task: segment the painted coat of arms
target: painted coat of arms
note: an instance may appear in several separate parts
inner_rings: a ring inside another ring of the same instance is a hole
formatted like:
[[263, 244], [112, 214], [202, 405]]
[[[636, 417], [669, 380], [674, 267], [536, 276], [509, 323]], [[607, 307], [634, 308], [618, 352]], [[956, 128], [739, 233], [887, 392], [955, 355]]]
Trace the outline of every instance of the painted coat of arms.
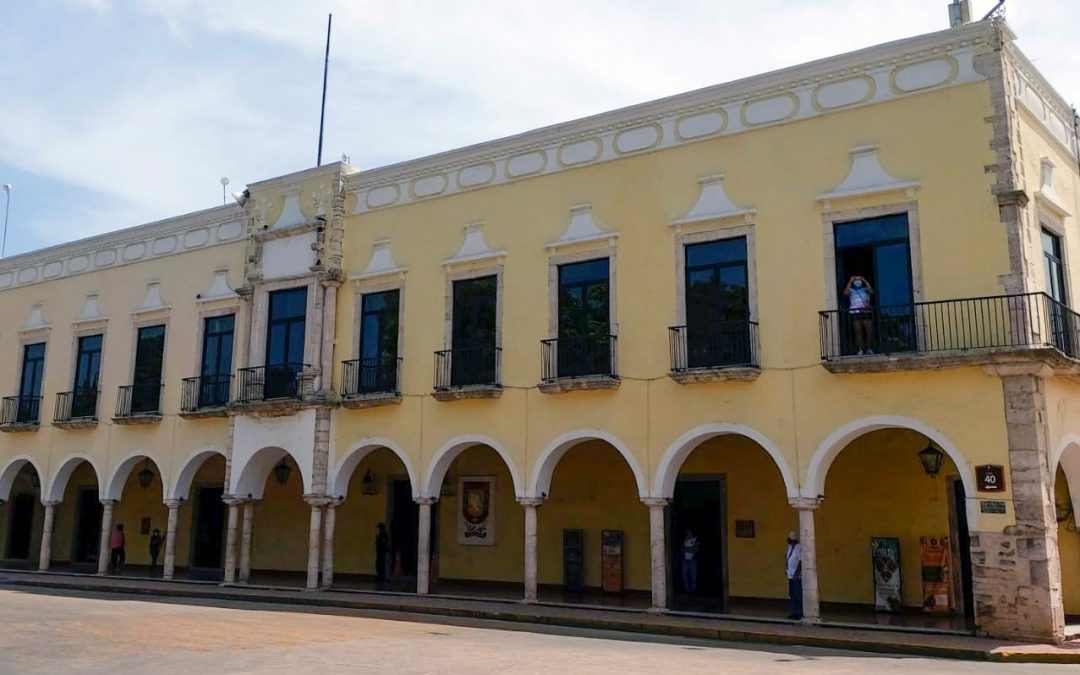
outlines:
[[495, 544], [494, 531], [494, 507], [495, 477], [461, 477], [459, 487], [460, 502], [458, 536], [458, 543], [462, 545], [482, 545], [491, 546]]

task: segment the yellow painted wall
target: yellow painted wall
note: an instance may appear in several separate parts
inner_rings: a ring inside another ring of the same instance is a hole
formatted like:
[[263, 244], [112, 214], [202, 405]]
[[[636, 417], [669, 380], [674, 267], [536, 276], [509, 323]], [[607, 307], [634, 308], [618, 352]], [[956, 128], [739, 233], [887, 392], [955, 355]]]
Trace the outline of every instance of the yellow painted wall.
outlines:
[[98, 480], [91, 466], [86, 462], [81, 462], [70, 476], [62, 503], [57, 506], [54, 516], [54, 526], [51, 556], [52, 561], [71, 561], [74, 543], [74, 534], [76, 525], [78, 492], [83, 488], [98, 490]]
[[[407, 476], [404, 465], [389, 449], [381, 448], [371, 452], [359, 463], [350, 480], [347, 498], [337, 509], [335, 527], [334, 563], [335, 571], [341, 573], [375, 575], [375, 536], [377, 523], [386, 523], [389, 532], [388, 506], [391, 495], [389, 488], [390, 480]], [[376, 495], [362, 495], [361, 483], [365, 474], [370, 469], [377, 489]]]
[[820, 594], [823, 602], [872, 604], [874, 599], [870, 545], [871, 537], [898, 537], [900, 542], [902, 592], [905, 606], [922, 607], [920, 536], [946, 536], [948, 532], [948, 498], [946, 478], [956, 474], [955, 465], [946, 458], [937, 477], [931, 479], [922, 468], [916, 453], [926, 447], [925, 439], [914, 433], [888, 430], [870, 433], [855, 441], [838, 456], [830, 472], [824, 501], [815, 517]]
[[[1080, 534], [1077, 527], [1077, 514], [1071, 513], [1067, 519], [1058, 523], [1058, 542], [1061, 564], [1062, 584], [1066, 615], [1080, 615]], [[1062, 508], [1071, 505], [1070, 493], [1064, 471], [1059, 468], [1055, 479], [1055, 502], [1058, 507], [1060, 519]], [[1080, 490], [1080, 485], [1072, 488]]]
[[285, 458], [292, 471], [285, 486], [278, 483], [272, 472], [267, 481], [263, 499], [256, 503], [253, 516], [251, 565], [253, 570], [306, 571], [311, 508], [302, 498], [303, 490], [299, 469], [291, 458]]
[[[159, 530], [163, 538], [167, 528], [168, 509], [163, 503], [160, 469], [151, 461], [149, 466], [155, 477], [148, 487], [144, 488], [139, 484], [137, 476], [139, 471], [143, 470], [143, 463], [137, 464], [132, 470], [125, 484], [122, 497], [114, 508], [113, 528], [123, 523], [126, 536], [126, 563], [134, 565], [150, 565], [149, 544], [150, 536], [155, 528]], [[143, 518], [150, 518], [150, 529], [144, 535], [141, 530], [141, 522]], [[157, 562], [159, 566], [163, 564], [164, 558], [164, 538]]]
[[44, 508], [40, 503], [40, 490], [33, 485], [33, 479], [35, 472], [32, 466], [25, 464], [17, 476], [12, 488], [10, 501], [0, 506], [0, 552], [5, 556], [10, 556], [10, 537], [15, 497], [21, 495], [32, 495], [35, 500], [34, 511], [31, 523], [28, 561], [37, 561], [39, 552], [44, 514]]
[[[180, 511], [178, 522], [176, 540], [176, 563], [178, 567], [187, 567], [190, 563], [191, 559], [193, 536], [192, 529], [195, 516], [195, 500], [197, 496], [199, 487], [224, 486], [225, 472], [225, 457], [216, 454], [205, 461], [196, 473], [192, 481], [192, 486]], [[225, 536], [227, 528], [227, 506], [223, 512], [223, 523], [222, 532]]]

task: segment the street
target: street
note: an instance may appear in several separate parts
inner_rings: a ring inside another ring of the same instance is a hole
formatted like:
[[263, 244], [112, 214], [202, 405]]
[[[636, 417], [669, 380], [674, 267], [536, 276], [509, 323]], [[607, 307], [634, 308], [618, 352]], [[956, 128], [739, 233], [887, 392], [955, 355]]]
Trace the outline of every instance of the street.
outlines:
[[877, 655], [808, 648], [734, 644], [702, 640], [664, 639], [599, 631], [475, 622], [406, 619], [387, 613], [375, 618], [350, 611], [298, 612], [284, 606], [244, 603], [211, 606], [191, 601], [0, 589], [0, 611], [6, 619], [0, 637], [0, 673], [234, 673], [295, 672], [466, 673], [637, 673], [797, 673], [808, 675], [827, 673], [1071, 673], [1070, 666], [979, 663]]

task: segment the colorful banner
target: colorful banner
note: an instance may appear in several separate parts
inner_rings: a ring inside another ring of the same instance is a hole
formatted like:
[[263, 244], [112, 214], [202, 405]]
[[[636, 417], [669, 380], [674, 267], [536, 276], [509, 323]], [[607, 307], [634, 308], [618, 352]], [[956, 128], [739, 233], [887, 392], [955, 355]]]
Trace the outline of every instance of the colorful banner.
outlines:
[[899, 538], [875, 537], [871, 539], [875, 603], [875, 610], [883, 612], [899, 612], [902, 607], [902, 595]]
[[945, 537], [920, 536], [921, 557], [923, 608], [925, 612], [933, 614], [942, 614], [949, 613], [951, 609], [950, 594], [951, 587], [950, 578], [950, 554], [949, 539]]
[[462, 477], [459, 484], [460, 506], [459, 512], [458, 543], [462, 545], [494, 546], [495, 542], [494, 522], [495, 514], [495, 477]]

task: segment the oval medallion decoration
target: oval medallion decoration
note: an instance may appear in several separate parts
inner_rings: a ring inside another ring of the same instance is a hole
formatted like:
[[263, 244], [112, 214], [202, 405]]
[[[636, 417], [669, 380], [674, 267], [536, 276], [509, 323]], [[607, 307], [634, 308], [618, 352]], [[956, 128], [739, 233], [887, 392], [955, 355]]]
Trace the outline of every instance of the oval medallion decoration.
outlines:
[[97, 253], [94, 260], [95, 266], [105, 266], [112, 265], [117, 260], [117, 253], [113, 250], [105, 250]]
[[13, 283], [14, 278], [13, 274], [9, 272], [4, 273], [0, 274], [0, 288], [4, 288], [9, 286]]
[[512, 177], [519, 177], [534, 174], [543, 170], [546, 164], [546, 154], [543, 152], [532, 152], [515, 156], [509, 159], [507, 163], [507, 173]]
[[209, 240], [209, 231], [204, 228], [197, 229], [187, 232], [184, 236], [184, 244], [185, 248], [196, 248], [205, 245]]
[[[146, 245], [143, 243], [135, 243], [127, 246], [123, 249], [122, 254], [123, 260], [128, 261], [138, 260], [138, 259], [142, 258], [146, 251]], [[103, 264], [99, 262], [98, 264]]]
[[894, 90], [899, 93], [907, 93], [921, 90], [945, 84], [955, 78], [959, 70], [959, 65], [955, 58], [948, 56], [897, 67], [891, 74], [891, 81]]
[[375, 209], [395, 203], [399, 197], [399, 187], [395, 184], [373, 188], [367, 193], [366, 202], [368, 208]]
[[744, 123], [751, 126], [761, 125], [785, 120], [794, 116], [798, 109], [798, 98], [792, 93], [746, 102], [741, 110]]
[[485, 163], [462, 168], [458, 175], [458, 182], [459, 186], [467, 188], [486, 184], [492, 181], [495, 176], [495, 166], [491, 163]]
[[169, 236], [156, 239], [153, 243], [151, 248], [153, 255], [162, 255], [170, 252], [174, 250], [177, 242], [175, 236]]
[[710, 112], [681, 117], [676, 123], [676, 134], [680, 139], [685, 140], [700, 138], [718, 133], [726, 127], [726, 113], [721, 110]]
[[70, 273], [80, 272], [86, 269], [89, 265], [89, 260], [87, 256], [78, 256], [67, 261], [67, 271]]
[[853, 78], [821, 84], [814, 90], [812, 98], [815, 107], [822, 110], [830, 110], [860, 103], [870, 99], [875, 92], [875, 84], [873, 79], [867, 76], [859, 76]]
[[584, 140], [566, 144], [559, 149], [559, 162], [565, 166], [570, 166], [585, 163], [595, 160], [601, 154], [602, 144], [600, 139], [594, 138]]
[[438, 175], [426, 176], [416, 180], [413, 185], [413, 192], [416, 197], [421, 198], [436, 195], [444, 191], [447, 186], [447, 178], [443, 175]]
[[24, 268], [19, 271], [17, 277], [19, 283], [30, 283], [36, 280], [38, 275], [38, 269], [34, 266], [29, 268]]
[[52, 261], [44, 265], [42, 269], [42, 274], [44, 278], [53, 278], [60, 275], [63, 269], [62, 263], [58, 261]]
[[651, 148], [658, 144], [662, 135], [661, 129], [655, 125], [648, 125], [620, 132], [615, 138], [615, 147], [618, 153], [626, 153], [635, 152]]
[[241, 222], [237, 221], [227, 223], [223, 224], [218, 228], [217, 237], [220, 240], [229, 240], [234, 239], [240, 236], [243, 230], [243, 226]]

